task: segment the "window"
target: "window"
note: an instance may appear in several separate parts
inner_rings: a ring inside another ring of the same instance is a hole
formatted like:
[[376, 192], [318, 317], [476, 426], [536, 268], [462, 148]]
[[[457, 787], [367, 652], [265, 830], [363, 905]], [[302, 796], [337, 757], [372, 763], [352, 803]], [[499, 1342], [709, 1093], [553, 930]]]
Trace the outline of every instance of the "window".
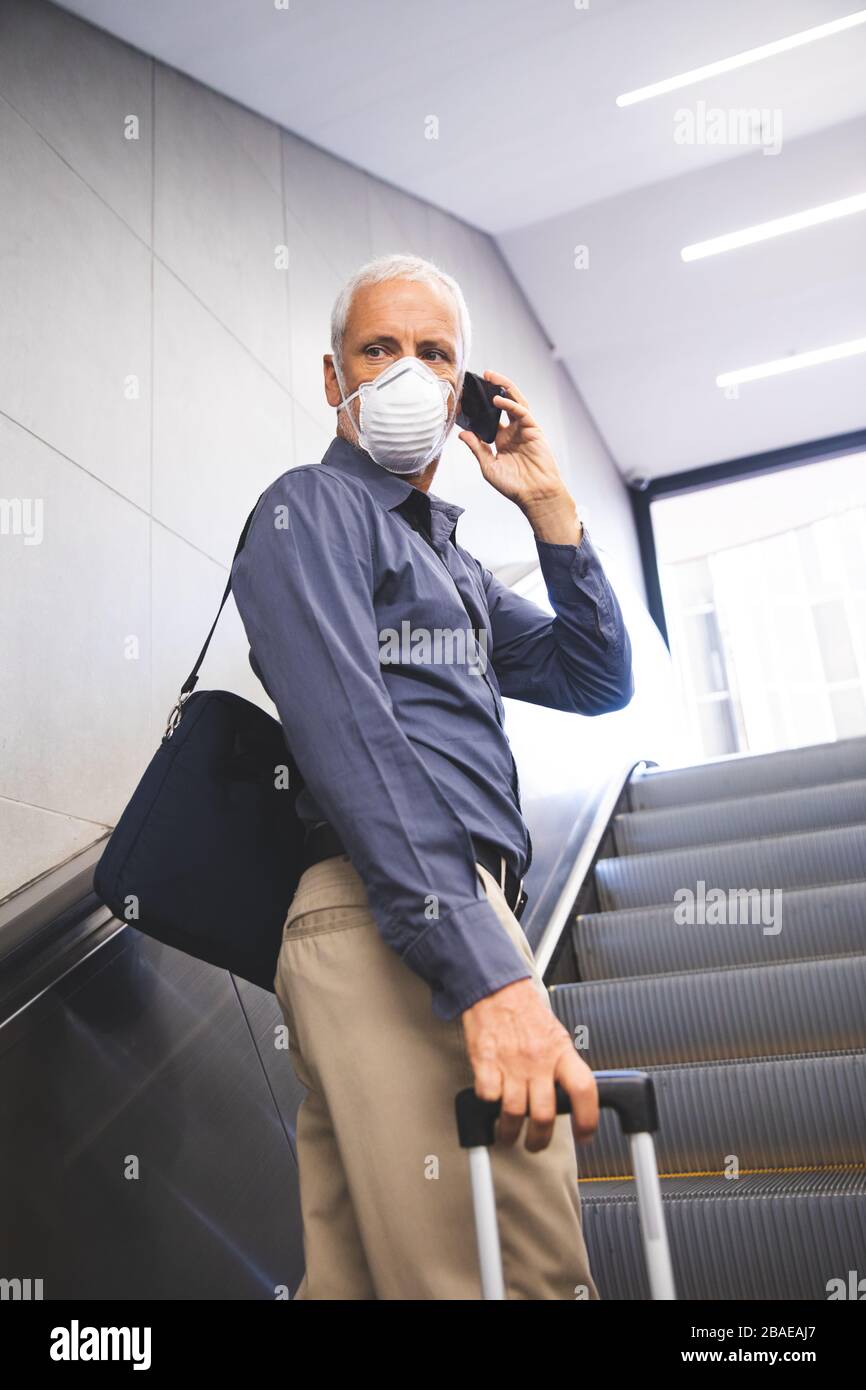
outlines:
[[695, 757], [712, 757], [734, 752], [756, 752], [866, 734], [866, 455], [855, 455], [653, 500], [651, 508], [671, 650], [686, 707]]

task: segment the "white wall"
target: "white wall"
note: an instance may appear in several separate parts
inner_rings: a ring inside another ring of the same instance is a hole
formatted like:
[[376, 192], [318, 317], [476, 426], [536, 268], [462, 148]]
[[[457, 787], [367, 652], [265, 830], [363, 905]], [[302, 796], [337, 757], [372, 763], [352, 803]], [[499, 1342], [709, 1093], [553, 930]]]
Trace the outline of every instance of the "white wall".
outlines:
[[[431, 257], [461, 280], [475, 321], [474, 369], [499, 368], [520, 384], [548, 433], [594, 533], [640, 585], [636, 546], [625, 492], [606, 450], [489, 238], [349, 166], [41, 0], [0, 0], [0, 501], [0, 574], [8, 600], [0, 610], [0, 842], [0, 897], [96, 839], [117, 817], [154, 749], [215, 611], [240, 527], [260, 491], [286, 468], [320, 458], [335, 428], [320, 385], [331, 304], [345, 278], [369, 256], [400, 249]], [[461, 539], [490, 565], [533, 556], [532, 538], [520, 514], [483, 484], [472, 457], [454, 440], [434, 489], [471, 510], [461, 523]], [[232, 604], [228, 606], [202, 674], [202, 686], [225, 685], [269, 707], [248, 666], [246, 639]], [[275, 268], [275, 248], [289, 246], [289, 270]], [[41, 510], [41, 535], [25, 532]], [[124, 138], [134, 116], [139, 138]]]

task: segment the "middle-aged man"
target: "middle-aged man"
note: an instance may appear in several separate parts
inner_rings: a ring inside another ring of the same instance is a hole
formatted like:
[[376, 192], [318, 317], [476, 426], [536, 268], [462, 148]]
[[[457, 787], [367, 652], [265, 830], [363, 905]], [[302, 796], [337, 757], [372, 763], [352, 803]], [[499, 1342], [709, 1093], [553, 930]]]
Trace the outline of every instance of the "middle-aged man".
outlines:
[[[503, 716], [502, 695], [591, 716], [623, 707], [633, 695], [630, 645], [619, 607], [540, 426], [517, 385], [496, 371], [484, 376], [510, 393], [493, 401], [506, 412], [492, 448], [467, 429], [459, 434], [490, 485], [520, 508], [532, 530], [555, 617], [510, 591], [458, 543], [455, 527], [462, 510], [428, 491], [461, 400], [470, 340], [469, 315], [458, 283], [426, 260], [392, 255], [364, 266], [341, 291], [332, 314], [331, 353], [324, 356], [324, 394], [337, 411], [336, 436], [320, 462], [292, 468], [265, 492], [233, 572], [233, 590], [250, 644], [250, 662], [273, 700], [304, 782], [296, 807], [307, 825], [307, 866], [288, 911], [275, 983], [296, 1075], [307, 1090], [298, 1114], [297, 1144], [306, 1272], [296, 1297], [312, 1299], [476, 1299], [480, 1291], [467, 1156], [457, 1143], [453, 1096], [466, 1085], [503, 1106], [492, 1156], [507, 1297], [520, 1299], [598, 1298], [582, 1236], [575, 1147], [598, 1127], [598, 1094], [593, 1076], [553, 1009], [516, 914], [531, 850]], [[555, 1080], [571, 1095], [572, 1118], [555, 1116]]]

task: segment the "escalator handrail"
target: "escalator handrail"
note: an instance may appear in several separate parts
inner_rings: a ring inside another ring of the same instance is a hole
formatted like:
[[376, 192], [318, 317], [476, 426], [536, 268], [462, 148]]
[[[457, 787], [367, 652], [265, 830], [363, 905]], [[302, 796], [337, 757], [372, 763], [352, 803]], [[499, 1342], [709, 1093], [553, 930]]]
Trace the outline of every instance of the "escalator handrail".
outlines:
[[544, 977], [553, 960], [563, 934], [567, 929], [579, 894], [593, 867], [603, 839], [625, 788], [633, 775], [655, 765], [650, 759], [632, 760], [620, 765], [606, 783], [599, 797], [590, 826], [583, 838], [573, 861], [563, 888], [551, 912], [534, 953], [539, 972]]

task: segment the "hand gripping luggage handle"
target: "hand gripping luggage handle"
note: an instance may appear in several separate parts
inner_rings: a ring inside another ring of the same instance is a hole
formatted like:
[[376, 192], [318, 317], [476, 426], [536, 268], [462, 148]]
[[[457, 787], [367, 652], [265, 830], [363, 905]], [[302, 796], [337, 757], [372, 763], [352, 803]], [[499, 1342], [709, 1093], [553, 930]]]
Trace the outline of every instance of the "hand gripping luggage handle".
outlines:
[[[638, 1209], [651, 1295], [654, 1300], [676, 1299], [652, 1134], [659, 1128], [653, 1080], [648, 1074], [635, 1070], [595, 1071], [600, 1106], [616, 1110], [624, 1133], [629, 1136], [637, 1193]], [[471, 1087], [458, 1092], [455, 1103], [459, 1141], [469, 1154], [483, 1299], [505, 1299], [505, 1294], [489, 1150], [494, 1141], [500, 1102], [482, 1100]], [[557, 1114], [571, 1113], [571, 1099], [559, 1083], [555, 1083]]]

